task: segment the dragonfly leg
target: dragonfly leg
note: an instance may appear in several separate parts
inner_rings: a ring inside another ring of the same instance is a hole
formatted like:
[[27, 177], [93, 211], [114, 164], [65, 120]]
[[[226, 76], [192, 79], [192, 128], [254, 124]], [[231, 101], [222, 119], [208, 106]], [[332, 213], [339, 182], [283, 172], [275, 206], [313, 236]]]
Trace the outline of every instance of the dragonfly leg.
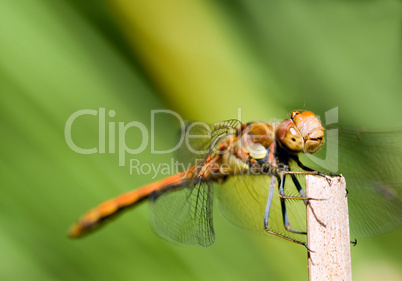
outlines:
[[304, 170], [304, 172], [299, 172], [299, 174], [306, 174], [317, 175], [326, 178], [326, 179], [328, 182], [328, 184], [331, 184], [331, 179], [328, 177], [331, 176], [339, 176], [331, 173], [329, 176], [306, 166], [302, 163], [297, 155], [292, 155], [291, 158], [295, 161], [298, 166]]
[[264, 216], [264, 227], [265, 231], [276, 236], [280, 237], [284, 239], [304, 246], [309, 252], [314, 252], [308, 248], [307, 244], [301, 241], [296, 240], [285, 236], [269, 229], [269, 215], [273, 197], [275, 185], [275, 177], [271, 175], [271, 180], [268, 198], [268, 200]]
[[[291, 174], [291, 176], [292, 180], [299, 192], [301, 196], [302, 197], [306, 197], [306, 196], [302, 188], [300, 183], [294, 174]], [[309, 200], [324, 200], [326, 199], [322, 199], [308, 198], [307, 200], [303, 200], [306, 205], [306, 206], [310, 207], [311, 210], [315, 218], [321, 225], [325, 227], [326, 226], [317, 216], [313, 208], [308, 203]]]
[[283, 171], [284, 174], [290, 174], [297, 175], [295, 174], [304, 175], [316, 175], [322, 177], [324, 177], [327, 181], [330, 186], [332, 182], [332, 181], [329, 175], [328, 177], [327, 175], [317, 171]]
[[[283, 222], [285, 229], [289, 231], [289, 232], [301, 234], [307, 234], [305, 231], [295, 230], [291, 228], [288, 216], [287, 214], [285, 196], [284, 195], [285, 177], [283, 173], [281, 175], [281, 180], [279, 188], [279, 193], [281, 197], [280, 198], [281, 205], [282, 211]], [[297, 180], [297, 182], [300, 187], [300, 189], [298, 188], [296, 184], [295, 184], [299, 191], [300, 193], [300, 191], [304, 194], [303, 190], [302, 190], [300, 185]], [[307, 204], [307, 200], [303, 200], [305, 204]], [[301, 197], [297, 197], [295, 198], [299, 198]]]
[[287, 213], [286, 206], [286, 204], [285, 199], [281, 198], [280, 200], [281, 202], [282, 212], [284, 227], [285, 227], [287, 231], [294, 233], [302, 234], [306, 235], [307, 233], [308, 232], [293, 229], [291, 228]]
[[[302, 198], [306, 198], [306, 196], [301, 186], [301, 185], [294, 174], [291, 174], [291, 177], [293, 182], [299, 193]], [[307, 205], [308, 201], [309, 200], [303, 200], [304, 204]]]
[[268, 231], [268, 225], [270, 209], [272, 202], [274, 191], [275, 181], [275, 177], [273, 176], [271, 176], [271, 180], [269, 192], [267, 204], [266, 209], [264, 215], [264, 226], [267, 231]]
[[306, 166], [302, 163], [297, 155], [291, 155], [290, 157], [294, 160], [299, 167], [306, 171], [315, 172], [316, 172], [320, 174], [325, 175], [325, 174], [318, 172], [315, 170]]
[[[300, 174], [300, 173], [304, 174], [304, 172], [296, 171], [292, 171], [286, 170], [281, 173], [282, 182], [284, 182], [284, 176], [288, 174], [290, 174], [295, 185], [300, 195], [300, 197], [298, 196], [286, 196], [284, 193], [284, 187], [279, 189], [279, 197], [282, 199], [286, 199], [303, 200], [306, 205], [307, 205], [308, 201], [311, 200], [326, 200], [324, 199], [319, 199], [306, 197], [306, 196], [299, 182], [295, 176], [295, 174]], [[311, 172], [306, 172], [309, 173]]]

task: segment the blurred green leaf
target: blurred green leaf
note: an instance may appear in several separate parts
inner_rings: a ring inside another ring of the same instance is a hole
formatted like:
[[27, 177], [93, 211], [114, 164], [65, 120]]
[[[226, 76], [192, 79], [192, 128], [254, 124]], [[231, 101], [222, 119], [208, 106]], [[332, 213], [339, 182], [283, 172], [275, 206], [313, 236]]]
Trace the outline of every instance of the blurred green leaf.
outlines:
[[[233, 226], [215, 211], [216, 243], [210, 248], [173, 246], [155, 236], [149, 228], [146, 203], [126, 214], [111, 225], [85, 239], [73, 241], [66, 238], [67, 228], [83, 212], [104, 200], [123, 192], [153, 181], [153, 175], [130, 174], [129, 161], [134, 156], [128, 155], [124, 166], [119, 166], [118, 150], [114, 153], [79, 155], [71, 150], [65, 141], [64, 130], [67, 119], [77, 110], [106, 108], [106, 127], [111, 123], [138, 121], [150, 128], [152, 109], [174, 109], [185, 118], [212, 122], [236, 117], [241, 106], [242, 121], [283, 119], [288, 111], [296, 108], [309, 109], [320, 114], [339, 105], [340, 121], [357, 126], [400, 127], [401, 84], [400, 35], [401, 1], [270, 1], [132, 1], [32, 1], [22, 0], [0, 2], [0, 121], [2, 132], [0, 154], [1, 175], [0, 218], [0, 279], [5, 280], [251, 280], [259, 279], [286, 280], [307, 279], [306, 254], [304, 248], [271, 237], [255, 236]], [[366, 280], [381, 270], [389, 272], [388, 280], [401, 278], [400, 264], [402, 251], [401, 230], [382, 237], [361, 241], [352, 251], [355, 280]], [[87, 116], [78, 118], [72, 128], [74, 142], [85, 148], [98, 147], [98, 116]], [[160, 118], [154, 139], [160, 147], [171, 147], [176, 136], [177, 122], [174, 118]], [[154, 155], [148, 146], [145, 152], [134, 157], [143, 163], [169, 163], [171, 155]], [[129, 147], [137, 147], [142, 136], [139, 130], [131, 129], [125, 140]], [[114, 117], [107, 115], [111, 109], [116, 113]]]

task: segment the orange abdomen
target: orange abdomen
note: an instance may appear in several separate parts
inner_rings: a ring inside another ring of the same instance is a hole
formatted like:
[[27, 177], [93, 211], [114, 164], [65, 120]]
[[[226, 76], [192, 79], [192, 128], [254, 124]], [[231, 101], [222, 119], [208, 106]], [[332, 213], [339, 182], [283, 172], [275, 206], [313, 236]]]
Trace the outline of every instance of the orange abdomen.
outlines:
[[72, 238], [77, 238], [97, 228], [105, 222], [109, 218], [113, 217], [122, 211], [137, 204], [150, 197], [155, 191], [162, 190], [173, 185], [180, 186], [183, 182], [183, 177], [188, 178], [191, 176], [189, 172], [183, 172], [171, 176], [143, 187], [123, 194], [117, 197], [104, 202], [84, 214], [70, 229], [68, 235]]

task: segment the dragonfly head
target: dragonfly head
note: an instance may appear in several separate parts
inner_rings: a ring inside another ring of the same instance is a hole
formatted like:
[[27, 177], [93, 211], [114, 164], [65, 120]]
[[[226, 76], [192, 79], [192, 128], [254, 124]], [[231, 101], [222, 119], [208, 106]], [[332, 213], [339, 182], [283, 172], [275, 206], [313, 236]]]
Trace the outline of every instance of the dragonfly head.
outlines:
[[292, 111], [290, 118], [283, 121], [277, 126], [275, 134], [279, 144], [283, 148], [292, 153], [299, 153], [301, 152], [310, 154], [315, 152], [320, 149], [324, 141], [324, 129], [316, 115], [309, 111]]

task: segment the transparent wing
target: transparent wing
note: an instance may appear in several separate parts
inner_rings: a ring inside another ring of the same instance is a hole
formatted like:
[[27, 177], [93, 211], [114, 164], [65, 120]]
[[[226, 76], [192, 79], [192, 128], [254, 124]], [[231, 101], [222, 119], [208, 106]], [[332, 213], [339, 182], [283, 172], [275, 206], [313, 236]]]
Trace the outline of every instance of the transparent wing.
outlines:
[[210, 182], [200, 181], [194, 184], [193, 180], [189, 180], [184, 186], [179, 188], [175, 187], [155, 194], [151, 200], [151, 223], [155, 232], [161, 237], [173, 242], [189, 245], [199, 244], [205, 247], [210, 246], [214, 241], [215, 237], [214, 233], [212, 212], [213, 210], [213, 191]]
[[[240, 175], [228, 178], [224, 184], [217, 186], [218, 197], [219, 201], [219, 208], [224, 216], [231, 222], [238, 226], [269, 235], [264, 229], [264, 215], [267, 203], [271, 177], [266, 175]], [[306, 242], [306, 235], [293, 233], [286, 230], [283, 224], [283, 219], [280, 201], [277, 186], [275, 186], [274, 193], [269, 216], [269, 228], [278, 233], [299, 241]], [[302, 231], [306, 231], [306, 208], [302, 200], [285, 200], [289, 219], [292, 228]], [[285, 190], [286, 195], [293, 196], [299, 196], [289, 176], [286, 181]]]
[[[341, 173], [345, 176], [348, 192], [348, 196], [351, 232], [352, 236], [358, 236], [362, 237], [375, 235], [388, 232], [398, 228], [402, 226], [402, 131], [382, 132], [356, 131], [343, 129], [338, 131], [338, 153], [331, 153], [331, 148], [327, 151], [323, 158], [328, 157], [327, 162], [332, 163], [330, 166], [335, 167], [338, 163], [338, 169], [337, 173]], [[329, 138], [327, 148], [331, 146], [331, 138]], [[317, 167], [317, 169], [323, 171], [322, 167]], [[308, 161], [304, 161], [306, 165]]]
[[215, 151], [221, 140], [227, 136], [235, 134], [242, 124], [239, 120], [232, 119], [213, 124], [209, 124], [201, 122], [188, 122], [185, 127], [180, 136], [181, 145], [177, 152], [177, 159], [182, 165], [183, 170], [195, 165], [205, 160], [209, 155]]
[[[213, 190], [210, 182], [193, 178], [179, 186], [174, 186], [170, 189], [166, 189], [154, 194], [151, 205], [151, 223], [156, 233], [160, 236], [170, 241], [188, 245], [199, 244], [206, 247], [212, 244], [215, 238], [214, 234], [212, 214], [213, 202]], [[181, 170], [188, 170], [190, 167], [197, 166], [199, 171], [203, 165], [207, 163], [207, 157], [213, 153], [220, 142], [226, 136], [235, 134], [237, 130], [241, 125], [241, 122], [237, 120], [228, 120], [210, 125], [205, 123], [197, 122], [187, 124], [183, 141], [178, 153], [179, 162], [182, 164]]]

